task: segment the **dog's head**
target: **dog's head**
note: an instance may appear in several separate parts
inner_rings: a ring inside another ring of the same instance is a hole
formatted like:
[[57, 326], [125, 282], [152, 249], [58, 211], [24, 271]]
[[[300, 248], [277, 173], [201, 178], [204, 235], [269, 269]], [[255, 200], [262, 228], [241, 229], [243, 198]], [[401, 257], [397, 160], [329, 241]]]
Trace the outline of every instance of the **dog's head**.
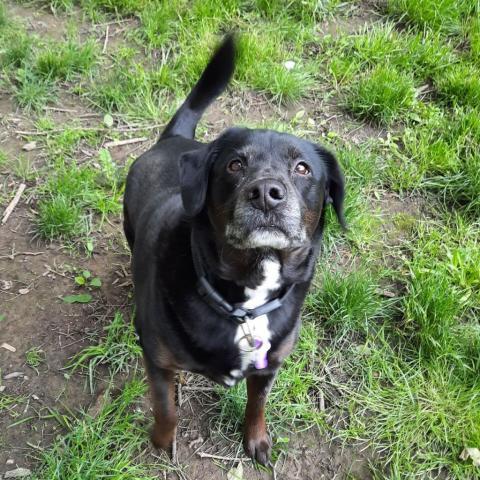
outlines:
[[180, 177], [182, 198], [186, 214], [195, 216], [205, 209], [216, 232], [229, 244], [238, 249], [257, 248], [290, 249], [309, 245], [315, 237], [326, 202], [331, 200], [340, 223], [344, 225], [343, 209], [344, 189], [344, 179], [335, 157], [324, 148], [290, 135], [267, 130], [255, 130], [236, 128], [228, 130], [215, 141], [196, 150], [184, 154], [180, 161]]

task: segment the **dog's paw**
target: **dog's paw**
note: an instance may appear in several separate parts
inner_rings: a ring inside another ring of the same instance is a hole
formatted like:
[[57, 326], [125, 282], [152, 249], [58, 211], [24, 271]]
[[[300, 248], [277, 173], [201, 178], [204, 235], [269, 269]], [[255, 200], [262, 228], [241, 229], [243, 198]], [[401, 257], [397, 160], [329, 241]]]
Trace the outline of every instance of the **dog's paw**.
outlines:
[[167, 451], [167, 453], [170, 453], [171, 447], [173, 443], [176, 431], [176, 429], [166, 429], [159, 427], [155, 425], [152, 430], [150, 435], [151, 441], [155, 448]]
[[266, 434], [256, 435], [257, 436], [245, 434], [244, 441], [244, 445], [245, 453], [250, 457], [255, 460], [259, 463], [265, 466], [269, 464], [272, 443], [269, 435], [265, 433]]

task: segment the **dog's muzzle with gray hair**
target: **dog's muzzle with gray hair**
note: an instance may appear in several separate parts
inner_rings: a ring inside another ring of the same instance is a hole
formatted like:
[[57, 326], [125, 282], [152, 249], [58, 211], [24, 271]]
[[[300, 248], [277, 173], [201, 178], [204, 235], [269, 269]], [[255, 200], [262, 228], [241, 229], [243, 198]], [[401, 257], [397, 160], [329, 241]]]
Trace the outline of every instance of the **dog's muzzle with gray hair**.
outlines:
[[306, 228], [303, 224], [300, 205], [296, 195], [292, 188], [284, 183], [270, 178], [253, 181], [247, 186], [237, 200], [233, 214], [233, 219], [226, 227], [226, 239], [228, 243], [238, 249], [261, 248], [268, 248], [279, 249], [296, 248], [304, 245], [307, 240]]

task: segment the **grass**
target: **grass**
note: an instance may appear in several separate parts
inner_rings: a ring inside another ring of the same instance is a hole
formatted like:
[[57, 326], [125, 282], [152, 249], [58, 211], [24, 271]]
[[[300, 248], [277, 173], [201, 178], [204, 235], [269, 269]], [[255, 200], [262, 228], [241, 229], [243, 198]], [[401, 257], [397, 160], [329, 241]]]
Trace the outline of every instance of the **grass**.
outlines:
[[[21, 138], [26, 142], [36, 139], [38, 148], [33, 153], [0, 155], [6, 186], [10, 180], [29, 182], [29, 209], [38, 234], [63, 246], [86, 241], [92, 255], [92, 234], [102, 235], [102, 225], [119, 220], [124, 176], [122, 153], [101, 148], [104, 142], [143, 134], [141, 128], [166, 121], [194, 84], [223, 32], [235, 30], [241, 33], [236, 77], [218, 107], [231, 113], [227, 121], [286, 131], [330, 146], [336, 153], [347, 179], [346, 214], [349, 232], [342, 234], [329, 207], [323, 256], [303, 313], [304, 322], [298, 345], [280, 372], [267, 405], [268, 420], [276, 439], [275, 458], [290, 448], [287, 438], [313, 428], [326, 438], [360, 446], [368, 455], [370, 472], [375, 479], [437, 478], [478, 479], [478, 469], [459, 455], [465, 447], [479, 447], [480, 309], [479, 249], [480, 227], [480, 86], [479, 82], [480, 34], [479, 8], [477, 0], [389, 0], [377, 9], [375, 19], [359, 29], [354, 16], [365, 13], [362, 3], [262, 0], [224, 0], [155, 2], [148, 0], [44, 0], [35, 5], [56, 11], [58, 23], [81, 19], [81, 33], [38, 37], [22, 19], [13, 20], [9, 6], [0, 5], [0, 65], [2, 90], [13, 99], [17, 117], [27, 117], [37, 134]], [[146, 386], [135, 377], [119, 392], [108, 391], [97, 414], [80, 413], [40, 456], [36, 478], [153, 478], [165, 465], [152, 466], [143, 454], [147, 436], [138, 407]], [[118, 311], [104, 331], [70, 361], [72, 377], [86, 372], [92, 392], [98, 375], [133, 375], [140, 353], [133, 328]], [[215, 396], [211, 432], [239, 441], [245, 401], [244, 384]], [[39, 349], [31, 349], [26, 362], [37, 368], [42, 357]], [[198, 129], [210, 139], [218, 131], [216, 120]], [[0, 407], [6, 412], [17, 400], [2, 393]], [[244, 115], [244, 97], [259, 106]], [[103, 24], [110, 22], [108, 42]], [[76, 113], [51, 110], [70, 108]], [[101, 121], [109, 113], [113, 121]], [[109, 236], [112, 248], [119, 247]]]
[[[478, 152], [480, 126], [477, 110], [469, 108], [457, 108], [448, 114], [439, 108], [427, 108], [420, 126], [416, 122], [407, 127], [402, 137], [403, 151], [396, 150], [386, 161], [390, 164], [386, 174], [389, 182], [398, 189], [407, 189], [423, 188], [438, 193], [446, 205], [461, 208], [475, 216], [480, 210], [478, 200], [480, 181], [478, 174], [479, 159]], [[400, 164], [409, 171], [407, 175], [399, 168]]]
[[378, 67], [366, 75], [359, 78], [357, 82], [353, 83], [345, 101], [346, 108], [361, 119], [371, 120], [381, 124], [389, 124], [398, 119], [405, 116], [414, 109], [415, 95], [414, 83], [411, 77], [400, 72], [394, 68]]
[[136, 378], [125, 385], [120, 394], [110, 401], [107, 395], [99, 413], [94, 417], [86, 415], [76, 422], [68, 433], [63, 437], [58, 439], [50, 449], [41, 454], [41, 462], [42, 466], [33, 477], [39, 480], [46, 478], [53, 479], [92, 480], [100, 478], [145, 479], [158, 478], [150, 470], [168, 470], [168, 467], [158, 463], [156, 465], [134, 460], [140, 456], [147, 438], [145, 430], [142, 424], [143, 414], [133, 407], [140, 403], [146, 390], [145, 384]]
[[321, 286], [307, 297], [305, 304], [307, 315], [311, 315], [320, 321], [324, 327], [334, 330], [340, 336], [348, 332], [353, 333], [367, 334], [370, 328], [375, 329], [375, 321], [389, 316], [387, 306], [378, 294], [379, 286], [368, 272], [363, 272], [359, 270], [344, 276], [327, 272], [323, 273]]
[[28, 111], [39, 111], [49, 103], [55, 99], [55, 92], [53, 83], [48, 78], [46, 79], [40, 78], [30, 71], [26, 69], [18, 69], [15, 78], [15, 83], [13, 87], [14, 97], [18, 103], [18, 105]]
[[25, 402], [25, 398], [21, 396], [15, 395], [10, 395], [0, 391], [0, 412], [3, 414], [8, 413], [10, 416], [15, 417], [19, 416], [19, 413], [14, 410], [14, 407]]
[[111, 323], [104, 328], [106, 334], [97, 345], [92, 345], [87, 347], [74, 356], [70, 361], [68, 366], [73, 372], [78, 369], [88, 372], [88, 378], [91, 392], [94, 392], [94, 380], [98, 366], [103, 365], [108, 365], [110, 373], [112, 376], [120, 372], [129, 372], [132, 362], [136, 362], [141, 353], [141, 349], [137, 342], [135, 331], [132, 323], [125, 324], [123, 316], [120, 312], [116, 312]]
[[96, 43], [92, 40], [85, 42], [81, 45], [74, 40], [70, 40], [65, 43], [49, 45], [38, 54], [36, 61], [35, 70], [41, 76], [52, 79], [65, 80], [70, 80], [76, 75], [81, 73], [86, 74], [90, 72], [94, 66], [97, 58]]
[[121, 176], [117, 166], [113, 164], [108, 151], [101, 151], [99, 155], [99, 169], [89, 166], [79, 167], [72, 163], [60, 162], [55, 173], [40, 189], [41, 194], [38, 206], [39, 213], [37, 226], [40, 235], [47, 239], [62, 238], [69, 240], [89, 233], [92, 227], [89, 213], [97, 213], [104, 217], [110, 213], [120, 212]]
[[473, 16], [478, 12], [478, 3], [474, 0], [442, 0], [438, 1], [432, 0], [423, 0], [419, 1], [409, 0], [389, 0], [387, 3], [387, 11], [393, 15], [408, 21], [422, 29], [426, 28], [441, 32], [447, 35], [459, 35], [463, 30], [462, 25], [466, 18]]
[[25, 354], [26, 364], [32, 368], [38, 373], [38, 367], [46, 361], [45, 352], [39, 347], [31, 347]]

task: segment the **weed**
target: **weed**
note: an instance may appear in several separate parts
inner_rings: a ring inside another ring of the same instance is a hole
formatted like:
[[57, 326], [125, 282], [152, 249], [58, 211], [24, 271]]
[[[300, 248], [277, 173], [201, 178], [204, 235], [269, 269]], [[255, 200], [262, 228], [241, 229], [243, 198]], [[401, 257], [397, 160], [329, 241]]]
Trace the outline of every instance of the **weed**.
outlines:
[[19, 416], [19, 413], [14, 410], [14, 407], [19, 404], [25, 403], [25, 398], [20, 396], [10, 395], [0, 391], [0, 413], [5, 414], [3, 413], [8, 412], [10, 416], [15, 417]]
[[15, 175], [24, 181], [30, 181], [34, 179], [36, 175], [36, 171], [34, 167], [30, 158], [23, 154], [20, 154], [17, 159], [17, 160], [12, 166], [12, 170]]
[[46, 359], [44, 351], [38, 347], [31, 347], [25, 354], [26, 360], [26, 364], [31, 367], [39, 374], [37, 367], [44, 363]]
[[100, 278], [96, 277], [92, 278], [90, 271], [86, 270], [83, 270], [80, 275], [77, 275], [74, 280], [77, 285], [85, 287], [92, 287], [97, 288], [101, 287], [101, 282]]

